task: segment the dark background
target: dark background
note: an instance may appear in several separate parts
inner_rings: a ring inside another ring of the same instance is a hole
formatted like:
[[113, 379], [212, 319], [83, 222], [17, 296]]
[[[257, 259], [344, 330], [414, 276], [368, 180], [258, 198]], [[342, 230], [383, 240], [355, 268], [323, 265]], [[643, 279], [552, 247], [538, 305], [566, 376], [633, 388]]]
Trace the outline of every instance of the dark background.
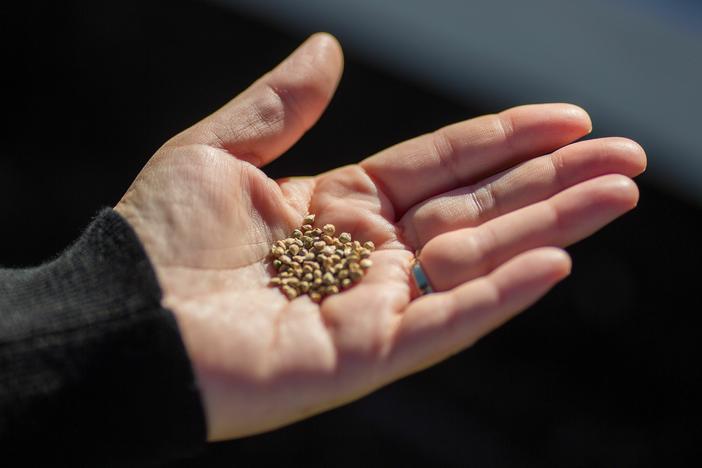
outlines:
[[[700, 337], [699, 233], [694, 229], [701, 209], [657, 189], [643, 177], [639, 207], [598, 234], [569, 249], [574, 261], [573, 275], [530, 310], [459, 355], [438, 366], [394, 384], [358, 402], [268, 434], [210, 446], [202, 456], [172, 466], [466, 466], [489, 467], [555, 466], [693, 466], [699, 442]], [[35, 265], [58, 253], [74, 239], [102, 206], [114, 206], [148, 158], [166, 139], [219, 107], [283, 58], [304, 39], [224, 9], [196, 1], [18, 2], [2, 17], [2, 137], [0, 153], [0, 264], [7, 266]], [[314, 173], [358, 160], [396, 142], [458, 120], [498, 110], [477, 97], [473, 104], [436, 94], [403, 77], [373, 68], [347, 49], [345, 74], [335, 98], [322, 120], [285, 156], [265, 169], [272, 177]], [[595, 137], [609, 135], [595, 123]]]

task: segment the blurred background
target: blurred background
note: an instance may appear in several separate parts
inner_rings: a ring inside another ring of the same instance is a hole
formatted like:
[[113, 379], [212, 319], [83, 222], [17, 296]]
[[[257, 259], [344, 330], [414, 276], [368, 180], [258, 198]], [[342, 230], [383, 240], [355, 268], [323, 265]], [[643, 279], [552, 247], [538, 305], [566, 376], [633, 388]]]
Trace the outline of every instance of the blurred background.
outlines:
[[319, 123], [285, 156], [265, 169], [273, 177], [314, 173], [356, 161], [396, 142], [459, 120], [529, 102], [568, 101], [586, 107], [595, 122], [592, 137], [623, 135], [639, 141], [649, 153], [649, 171], [640, 180], [640, 207], [591, 238], [569, 249], [574, 259], [573, 275], [535, 306], [470, 349], [436, 367], [396, 383], [360, 401], [272, 433], [211, 446], [197, 458], [173, 463], [174, 467], [263, 466], [362, 466], [591, 467], [692, 466], [699, 447], [701, 327], [699, 220], [702, 210], [702, 140], [700, 136], [702, 97], [702, 3], [692, 0], [531, 0], [337, 0], [103, 1], [13, 2], [2, 17], [2, 138], [0, 153], [0, 266], [34, 265], [58, 253], [75, 239], [101, 206], [114, 206], [150, 155], [169, 137], [217, 108], [282, 59], [311, 33], [322, 29], [337, 35], [346, 51], [346, 68], [337, 96]]

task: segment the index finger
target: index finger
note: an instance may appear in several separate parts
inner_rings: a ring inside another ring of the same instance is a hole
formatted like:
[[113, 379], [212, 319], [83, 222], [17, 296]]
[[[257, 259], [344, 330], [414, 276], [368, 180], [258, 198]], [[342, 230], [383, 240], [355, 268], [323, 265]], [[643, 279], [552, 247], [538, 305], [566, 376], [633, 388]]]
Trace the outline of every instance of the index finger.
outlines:
[[392, 202], [397, 219], [413, 205], [437, 194], [475, 182], [524, 160], [543, 155], [569, 143], [589, 133], [593, 127], [588, 114], [581, 108], [574, 105], [558, 103], [518, 106], [496, 114], [488, 115], [453, 124], [386, 149], [362, 161], [360, 165], [378, 184], [380, 189]]

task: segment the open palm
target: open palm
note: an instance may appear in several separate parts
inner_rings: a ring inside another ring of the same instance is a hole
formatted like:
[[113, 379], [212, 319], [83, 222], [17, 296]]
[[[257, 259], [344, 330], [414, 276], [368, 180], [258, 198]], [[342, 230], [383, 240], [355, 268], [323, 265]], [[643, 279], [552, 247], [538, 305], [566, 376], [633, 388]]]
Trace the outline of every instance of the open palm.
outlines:
[[[469, 345], [539, 298], [570, 271], [569, 257], [558, 248], [585, 237], [636, 205], [638, 194], [631, 178], [645, 169], [645, 157], [640, 147], [630, 140], [614, 138], [571, 143], [591, 130], [588, 115], [578, 107], [562, 104], [522, 106], [497, 114], [458, 123], [394, 146], [359, 163], [313, 177], [271, 180], [258, 168], [285, 152], [318, 118], [336, 89], [343, 63], [337, 42], [326, 34], [314, 35], [283, 63], [213, 115], [170, 140], [151, 159], [115, 209], [133, 225], [153, 263], [164, 292], [163, 304], [175, 313], [202, 392], [211, 440], [243, 436], [275, 428], [365, 395], [380, 386], [446, 358]], [[287, 236], [308, 212], [317, 214], [317, 224], [332, 223], [360, 240], [372, 240], [378, 248], [372, 255], [373, 266], [359, 284], [316, 305], [306, 295], [290, 301], [277, 289], [267, 286], [273, 271], [267, 256], [271, 242]], [[410, 262], [420, 249], [419, 258], [437, 293], [418, 297], [410, 277]]]

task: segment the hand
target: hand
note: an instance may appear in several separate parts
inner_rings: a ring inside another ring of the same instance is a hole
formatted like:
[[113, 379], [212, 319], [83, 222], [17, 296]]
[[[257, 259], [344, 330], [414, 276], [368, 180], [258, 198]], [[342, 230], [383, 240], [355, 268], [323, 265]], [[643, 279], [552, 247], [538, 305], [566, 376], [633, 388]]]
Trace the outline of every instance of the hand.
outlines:
[[[174, 312], [200, 385], [207, 416], [210, 441], [233, 438], [270, 430], [358, 398], [388, 383], [440, 361], [465, 348], [537, 300], [570, 272], [570, 259], [561, 248], [587, 236], [636, 205], [639, 193], [630, 178], [644, 171], [646, 157], [639, 145], [627, 139], [611, 138], [568, 144], [591, 131], [590, 119], [581, 108], [564, 104], [529, 105], [455, 124], [402, 143], [353, 165], [310, 177], [270, 180], [259, 168], [281, 155], [317, 120], [333, 94], [342, 71], [342, 55], [338, 43], [327, 34], [314, 35], [280, 65], [218, 111], [167, 142], [151, 159], [115, 208], [132, 224], [153, 263], [164, 293], [163, 305]], [[267, 286], [273, 270], [267, 257], [272, 241], [287, 236], [308, 211], [317, 215], [317, 224], [331, 223], [361, 240], [372, 240], [378, 247], [372, 256], [373, 266], [361, 283], [316, 305], [306, 295], [290, 301], [277, 289]], [[409, 272], [410, 261], [420, 248], [419, 260], [437, 293], [417, 298]]]

